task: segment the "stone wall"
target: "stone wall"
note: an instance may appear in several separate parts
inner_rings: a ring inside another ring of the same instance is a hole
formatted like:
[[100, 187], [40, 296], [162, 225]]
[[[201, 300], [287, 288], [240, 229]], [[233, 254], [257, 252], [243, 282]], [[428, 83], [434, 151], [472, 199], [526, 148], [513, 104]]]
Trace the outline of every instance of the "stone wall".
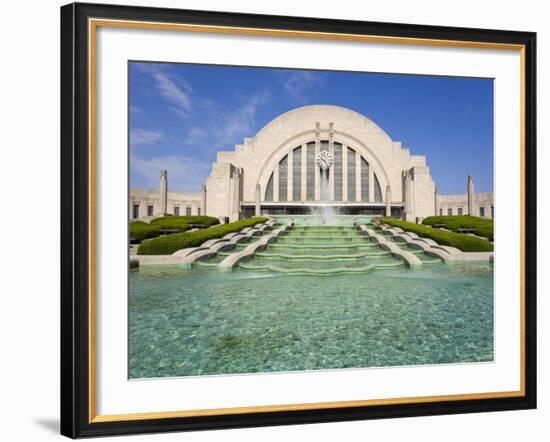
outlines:
[[[467, 193], [457, 195], [439, 195], [439, 208], [440, 212], [436, 215], [451, 215], [468, 214], [468, 197]], [[473, 206], [473, 211], [472, 215], [490, 218], [494, 217], [492, 209], [494, 206], [493, 192], [481, 192], [479, 193], [474, 193]]]
[[435, 213], [434, 199], [435, 187], [434, 181], [432, 179], [428, 167], [424, 166], [416, 166], [411, 169], [413, 177], [414, 191], [414, 215], [412, 221], [416, 222]]
[[[152, 217], [163, 216], [161, 205], [161, 196], [159, 190], [149, 189], [130, 189], [129, 202], [129, 218], [132, 220], [136, 219], [145, 220], [152, 218], [148, 214], [148, 207], [152, 207], [153, 213]], [[167, 192], [167, 214], [176, 215], [178, 207], [179, 209], [179, 215], [186, 215], [189, 208], [191, 216], [200, 214], [201, 198], [201, 192]], [[139, 204], [139, 216], [134, 218], [134, 206]]]

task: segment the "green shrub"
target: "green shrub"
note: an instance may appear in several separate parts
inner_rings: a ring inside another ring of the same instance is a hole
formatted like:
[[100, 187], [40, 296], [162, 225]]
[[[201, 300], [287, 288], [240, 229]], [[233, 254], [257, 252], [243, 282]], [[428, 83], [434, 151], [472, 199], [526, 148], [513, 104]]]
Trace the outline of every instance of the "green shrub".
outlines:
[[451, 232], [405, 221], [399, 220], [392, 218], [383, 218], [383, 222], [392, 226], [401, 228], [406, 231], [415, 233], [422, 237], [432, 239], [441, 245], [454, 247], [464, 252], [480, 252], [493, 251], [493, 244], [487, 240], [478, 238], [465, 234]]
[[182, 225], [197, 224], [205, 225], [209, 227], [213, 225], [219, 224], [218, 218], [209, 216], [201, 216], [198, 215], [194, 216], [168, 216], [156, 218], [151, 220], [151, 224], [157, 225], [161, 225], [165, 228], [177, 228]]
[[259, 223], [266, 222], [269, 218], [259, 217], [242, 220], [232, 223], [219, 225], [203, 229], [190, 232], [177, 233], [152, 239], [140, 244], [138, 250], [138, 255], [169, 255], [179, 250], [190, 247], [195, 247], [199, 246], [207, 240], [220, 238], [229, 233], [237, 232], [247, 227], [251, 227]]
[[162, 234], [161, 230], [168, 229], [175, 229], [180, 232], [184, 232], [192, 228], [191, 224], [201, 224], [207, 226], [211, 226], [219, 223], [218, 218], [206, 216], [166, 216], [153, 219], [149, 224], [142, 221], [136, 221], [130, 222], [130, 238], [134, 240], [141, 241], [159, 236]]
[[192, 229], [191, 225], [184, 222], [184, 220], [178, 218], [174, 219], [170, 219], [173, 217], [166, 217], [164, 218], [158, 218], [152, 221], [150, 225], [155, 228], [159, 229], [168, 229], [177, 230], [182, 232]]
[[153, 225], [148, 224], [141, 221], [135, 221], [130, 223], [130, 239], [138, 241], [142, 241], [145, 239], [152, 238], [156, 237], [160, 235], [159, 228]]
[[455, 232], [459, 229], [466, 228], [474, 229], [474, 233], [479, 236], [482, 236], [492, 241], [494, 240], [494, 221], [491, 219], [482, 218], [474, 216], [465, 215], [461, 216], [431, 216], [424, 219], [423, 224], [427, 225], [444, 224], [446, 228]]

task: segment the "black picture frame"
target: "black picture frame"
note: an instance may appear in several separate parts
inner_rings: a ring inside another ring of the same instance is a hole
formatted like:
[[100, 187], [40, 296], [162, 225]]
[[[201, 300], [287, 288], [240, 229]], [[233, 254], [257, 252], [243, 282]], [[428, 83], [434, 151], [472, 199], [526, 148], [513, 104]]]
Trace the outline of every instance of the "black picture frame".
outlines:
[[[61, 7], [61, 391], [61, 434], [72, 438], [124, 434], [229, 428], [433, 415], [536, 408], [536, 143], [536, 33], [523, 32], [339, 20], [127, 6], [74, 3]], [[90, 218], [89, 153], [87, 148], [89, 139], [89, 31], [88, 22], [90, 18], [205, 25], [363, 35], [452, 41], [522, 45], [524, 53], [524, 239], [524, 269], [522, 285], [524, 292], [524, 396], [362, 406], [190, 417], [174, 417], [95, 422], [90, 417], [90, 300], [90, 247], [89, 236]]]

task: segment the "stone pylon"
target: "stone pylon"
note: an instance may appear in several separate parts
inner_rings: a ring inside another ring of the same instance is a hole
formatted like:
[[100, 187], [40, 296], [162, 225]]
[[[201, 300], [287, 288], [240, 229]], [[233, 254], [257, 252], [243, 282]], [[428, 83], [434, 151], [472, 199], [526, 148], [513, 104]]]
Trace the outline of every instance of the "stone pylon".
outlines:
[[473, 176], [469, 175], [468, 178], [467, 190], [468, 208], [468, 214], [470, 215], [474, 215], [474, 183]]
[[200, 214], [206, 217], [207, 213], [206, 203], [207, 199], [207, 190], [206, 185], [202, 185], [201, 190], [200, 210]]
[[414, 183], [412, 174], [410, 170], [405, 172], [405, 181], [404, 185], [405, 191], [404, 206], [405, 204], [404, 212], [404, 216], [405, 220], [411, 222], [415, 222], [414, 199]]
[[167, 170], [161, 168], [160, 181], [160, 216], [163, 216], [167, 214], [167, 195], [168, 191], [167, 174]]

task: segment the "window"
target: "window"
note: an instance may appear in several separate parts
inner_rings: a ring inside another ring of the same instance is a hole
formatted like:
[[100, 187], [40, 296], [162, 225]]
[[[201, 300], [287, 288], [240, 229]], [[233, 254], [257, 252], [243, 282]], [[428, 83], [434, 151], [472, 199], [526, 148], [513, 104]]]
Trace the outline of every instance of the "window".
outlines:
[[[320, 197], [321, 201], [328, 201], [330, 198], [330, 190], [328, 185], [329, 179], [329, 174], [331, 173], [328, 168], [327, 170], [321, 170], [320, 173], [321, 173], [319, 187], [320, 185]], [[320, 143], [319, 152], [329, 152], [329, 142], [326, 140], [321, 140]], [[318, 166], [316, 165], [316, 166], [318, 170]]]
[[200, 217], [201, 213], [201, 209], [202, 208], [198, 207], [198, 213], [197, 213]]
[[460, 216], [464, 215], [463, 214], [463, 210], [462, 207], [459, 207], [457, 210], [457, 214]]
[[302, 146], [294, 149], [292, 154], [293, 156], [293, 166], [292, 175], [293, 179], [292, 186], [292, 197], [293, 201], [301, 201], [301, 183], [302, 151]]
[[315, 174], [316, 170], [315, 159], [315, 143], [307, 143], [307, 153], [306, 176], [307, 180], [306, 185], [306, 200], [311, 201], [315, 200]]
[[150, 205], [148, 205], [147, 208], [147, 216], [153, 216], [154, 206]]
[[443, 216], [443, 210], [444, 209], [440, 208], [439, 213], [440, 216]]
[[190, 216], [191, 214], [191, 206], [187, 206], [186, 209], [186, 216]]
[[174, 216], [179, 216], [180, 214], [180, 210], [179, 206], [175, 206], [174, 209]]
[[450, 216], [452, 215], [452, 208], [448, 208], [447, 211], [447, 215]]
[[367, 162], [364, 158], [361, 158], [361, 201], [365, 202], [368, 201], [369, 191], [369, 185], [368, 178], [369, 170], [369, 166]]
[[273, 173], [272, 173], [268, 181], [266, 188], [265, 197], [265, 201], [273, 201]]
[[287, 178], [288, 176], [288, 154], [279, 162], [279, 201], [288, 201], [288, 192], [287, 194], [288, 184]]
[[484, 207], [480, 207], [479, 209], [480, 217], [484, 217], [485, 216], [485, 212]]
[[333, 161], [334, 161], [332, 173], [334, 174], [334, 201], [342, 201], [342, 145], [338, 143], [334, 143], [334, 150]]
[[491, 218], [494, 219], [494, 206], [491, 206]]
[[348, 170], [348, 201], [352, 202], [356, 201], [356, 152], [352, 149], [348, 147], [348, 152], [347, 150], [348, 158], [347, 164]]
[[133, 207], [132, 218], [135, 219], [139, 218], [139, 204], [134, 204]]
[[376, 175], [374, 175], [375, 186], [374, 191], [374, 198], [375, 202], [381, 202], [383, 201], [382, 196], [381, 187], [379, 183], [378, 179]]

